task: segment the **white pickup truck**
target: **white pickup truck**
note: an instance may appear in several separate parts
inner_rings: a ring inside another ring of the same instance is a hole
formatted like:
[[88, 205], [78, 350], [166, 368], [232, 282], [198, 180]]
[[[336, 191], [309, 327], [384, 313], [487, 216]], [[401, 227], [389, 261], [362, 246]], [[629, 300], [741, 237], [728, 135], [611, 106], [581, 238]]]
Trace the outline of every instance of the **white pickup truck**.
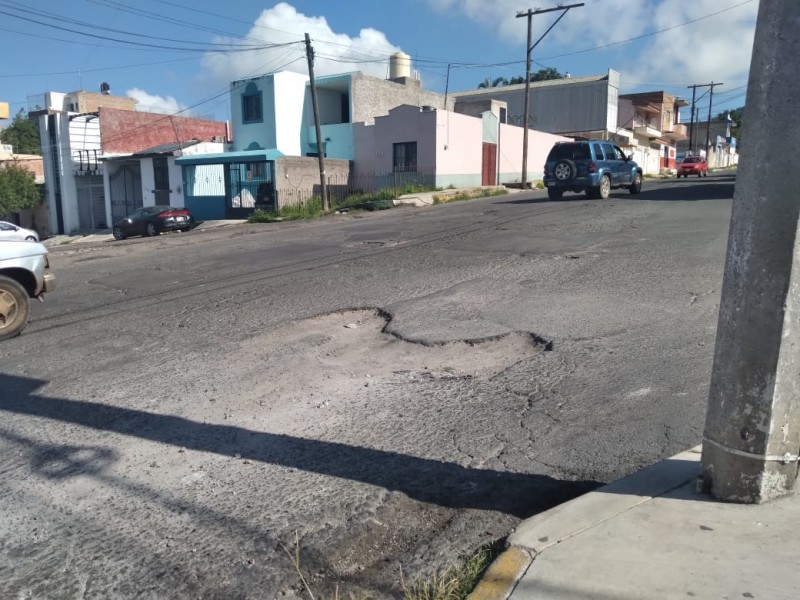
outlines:
[[37, 298], [41, 300], [44, 293], [54, 291], [56, 282], [54, 276], [49, 269], [48, 250], [41, 244], [29, 241], [0, 241], [0, 341], [16, 336], [22, 332], [29, 320], [31, 310], [30, 299]]

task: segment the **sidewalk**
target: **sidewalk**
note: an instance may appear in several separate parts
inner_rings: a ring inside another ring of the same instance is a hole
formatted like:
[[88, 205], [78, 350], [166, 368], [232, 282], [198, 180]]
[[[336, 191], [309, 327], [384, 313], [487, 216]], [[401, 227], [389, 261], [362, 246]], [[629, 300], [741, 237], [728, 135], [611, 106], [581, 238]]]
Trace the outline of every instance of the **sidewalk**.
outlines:
[[498, 599], [526, 600], [531, 599], [616, 600], [672, 598], [757, 599], [792, 599], [800, 597], [800, 570], [797, 565], [800, 554], [800, 493], [761, 505], [743, 505], [718, 502], [695, 491], [701, 448], [697, 447], [524, 521], [509, 538], [510, 547], [491, 566], [471, 596], [471, 600]]
[[[67, 235], [63, 234], [49, 237], [42, 242], [45, 246], [51, 249], [59, 246], [71, 244], [80, 244], [104, 242], [110, 242], [115, 241], [110, 230], [104, 230], [106, 231], [95, 233]], [[193, 231], [203, 231], [216, 228], [245, 223], [245, 220], [211, 220], [199, 222]]]

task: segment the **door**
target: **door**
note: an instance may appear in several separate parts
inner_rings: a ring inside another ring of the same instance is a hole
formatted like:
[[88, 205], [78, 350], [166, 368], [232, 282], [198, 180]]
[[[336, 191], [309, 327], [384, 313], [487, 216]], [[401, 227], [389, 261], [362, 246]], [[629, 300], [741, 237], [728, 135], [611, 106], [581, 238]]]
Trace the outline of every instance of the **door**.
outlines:
[[484, 142], [482, 150], [482, 181], [481, 185], [486, 186], [496, 185], [497, 150], [497, 146], [498, 145]]
[[111, 173], [109, 177], [111, 200], [112, 223], [115, 223], [126, 217], [143, 205], [141, 171], [139, 161], [124, 164]]
[[103, 181], [101, 177], [87, 176], [77, 178], [76, 182], [78, 205], [79, 229], [84, 230], [104, 229], [109, 226], [106, 222], [106, 208]]
[[622, 185], [629, 185], [632, 181], [632, 172], [631, 168], [624, 152], [619, 146], [613, 145], [615, 156], [619, 164], [618, 177], [618, 183]]
[[154, 188], [155, 204], [158, 205], [168, 206], [170, 203], [170, 191], [169, 178], [168, 159], [165, 157], [155, 157], [153, 160], [154, 182]]
[[619, 185], [620, 173], [622, 162], [616, 153], [613, 145], [609, 143], [603, 143], [602, 146], [604, 152], [606, 165], [608, 169], [612, 185]]

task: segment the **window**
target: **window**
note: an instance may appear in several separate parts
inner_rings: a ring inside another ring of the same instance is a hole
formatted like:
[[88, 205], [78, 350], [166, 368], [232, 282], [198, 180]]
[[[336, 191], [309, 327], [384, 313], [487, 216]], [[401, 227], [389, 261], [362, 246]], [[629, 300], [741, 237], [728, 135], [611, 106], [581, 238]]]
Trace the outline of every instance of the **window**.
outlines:
[[619, 147], [615, 146], [613, 147], [614, 149], [615, 159], [623, 161], [627, 159], [624, 153]]
[[265, 171], [266, 163], [261, 162], [259, 163], [247, 163], [246, 170], [246, 177], [247, 181], [251, 181], [255, 179], [263, 179], [265, 176]]
[[242, 119], [243, 123], [254, 123], [263, 121], [262, 108], [262, 95], [254, 83], [249, 82], [242, 96]]
[[397, 143], [393, 144], [393, 172], [417, 172], [417, 142], [406, 142], [404, 143]]
[[616, 160], [614, 149], [612, 145], [607, 143], [603, 143], [602, 146], [605, 156], [605, 160]]
[[602, 148], [600, 144], [594, 143], [596, 144], [592, 144], [592, 145], [596, 159], [597, 160], [605, 160], [605, 157]]

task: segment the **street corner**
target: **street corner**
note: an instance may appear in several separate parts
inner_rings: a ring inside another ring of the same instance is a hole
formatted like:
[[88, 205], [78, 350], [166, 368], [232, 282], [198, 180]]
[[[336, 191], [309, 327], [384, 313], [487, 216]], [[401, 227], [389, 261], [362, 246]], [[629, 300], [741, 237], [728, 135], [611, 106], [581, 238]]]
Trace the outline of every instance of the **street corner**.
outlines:
[[533, 555], [523, 548], [512, 546], [499, 555], [489, 567], [481, 580], [468, 597], [468, 600], [505, 600], [510, 596], [516, 586], [533, 562]]

